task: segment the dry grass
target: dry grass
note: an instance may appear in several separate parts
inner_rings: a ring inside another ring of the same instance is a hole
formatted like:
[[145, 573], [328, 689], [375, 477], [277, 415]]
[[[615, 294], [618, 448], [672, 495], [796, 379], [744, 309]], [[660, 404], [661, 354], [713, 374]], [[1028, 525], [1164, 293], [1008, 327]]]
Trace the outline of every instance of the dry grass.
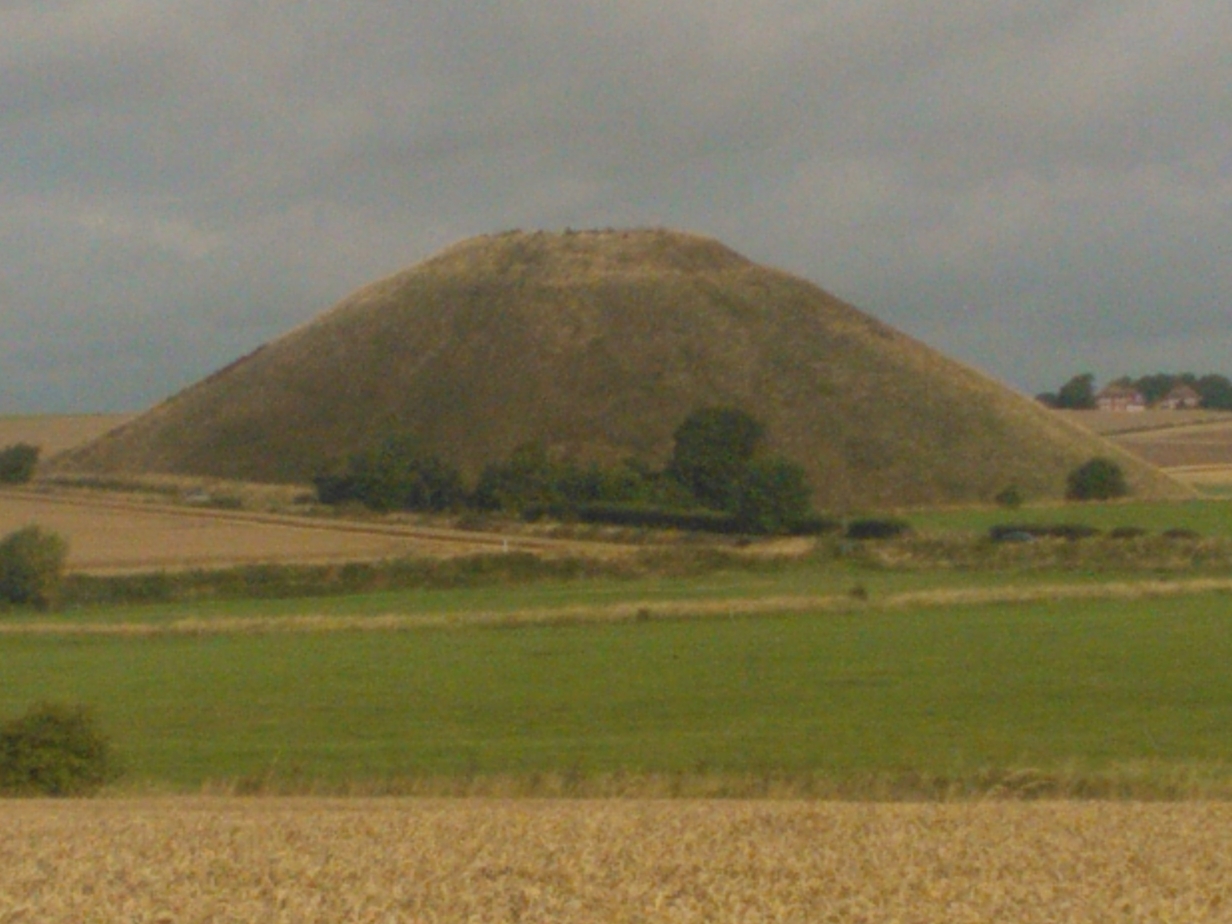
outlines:
[[1216, 592], [1232, 592], [1232, 578], [1196, 578], [1166, 580], [1112, 581], [1095, 584], [1045, 584], [923, 590], [884, 594], [873, 599], [848, 593], [827, 595], [767, 595], [743, 599], [645, 600], [596, 605], [581, 605], [494, 611], [473, 610], [462, 613], [327, 615], [310, 613], [282, 616], [191, 617], [156, 623], [144, 622], [32, 621], [0, 623], [0, 636], [118, 636], [131, 637], [344, 632], [392, 632], [412, 629], [491, 626], [508, 628], [522, 626], [685, 619], [725, 618], [796, 613], [844, 613], [1069, 601], [1158, 599]]
[[82, 803], [8, 802], [0, 813], [0, 922], [337, 922], [782, 922], [1053, 922], [1139, 921], [1218, 922], [1232, 917], [1232, 804], [1047, 803], [884, 804], [622, 801], [152, 799]]
[[1164, 467], [1227, 465], [1232, 464], [1232, 421], [1226, 413], [1220, 421], [1157, 430], [1129, 433], [1116, 437], [1119, 444], [1154, 463]]
[[1232, 464], [1221, 464], [1173, 468], [1170, 473], [1178, 479], [1200, 490], [1211, 492], [1225, 493], [1232, 490]]
[[533, 536], [504, 536], [455, 530], [187, 508], [114, 499], [91, 498], [10, 490], [0, 492], [0, 536], [33, 522], [59, 533], [69, 539], [69, 571], [102, 573], [223, 567], [256, 563], [305, 563], [374, 560], [412, 556], [450, 556], [497, 550], [568, 554], [587, 550], [592, 554], [612, 554], [620, 549], [613, 545], [558, 542]]
[[1102, 435], [1115, 435], [1133, 432], [1156, 431], [1199, 424], [1232, 422], [1232, 414], [1226, 411], [1197, 409], [1176, 411], [1164, 410], [1149, 410], [1142, 412], [1082, 411], [1055, 411], [1057, 415]]
[[1119, 446], [1156, 465], [1169, 469], [1181, 469], [1170, 473], [1191, 484], [1200, 484], [1199, 480], [1189, 477], [1185, 469], [1232, 467], [1232, 413], [1212, 410], [1189, 411], [1150, 411], [1135, 413], [1097, 412], [1057, 412], [1057, 417], [1074, 422], [1111, 439]]
[[1188, 489], [1110, 443], [847, 305], [804, 280], [749, 262], [713, 240], [661, 230], [569, 234], [515, 233], [475, 239], [357, 292], [323, 315], [162, 403], [114, 434], [54, 460], [57, 471], [171, 472], [290, 484], [342, 466], [349, 455], [394, 433], [414, 437], [423, 449], [457, 465], [469, 480], [528, 441], [541, 441], [552, 454], [615, 465], [632, 455], [658, 465], [667, 459], [676, 427], [697, 406], [738, 405], [766, 423], [768, 447], [804, 465], [820, 509], [846, 511], [895, 506], [987, 501], [1012, 483], [1034, 498], [1060, 497], [1068, 471], [1096, 454], [1118, 457], [1139, 497], [1188, 496]]
[[62, 415], [24, 415], [0, 416], [0, 447], [22, 442], [40, 447], [44, 458], [91, 441], [133, 418], [132, 414], [68, 414]]

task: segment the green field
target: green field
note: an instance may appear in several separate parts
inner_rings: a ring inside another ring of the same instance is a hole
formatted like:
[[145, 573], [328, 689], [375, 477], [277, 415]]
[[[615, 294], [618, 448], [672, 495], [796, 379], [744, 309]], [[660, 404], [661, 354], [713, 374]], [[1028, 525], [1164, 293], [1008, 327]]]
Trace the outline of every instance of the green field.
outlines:
[[1081, 523], [1105, 530], [1129, 526], [1160, 532], [1170, 529], [1188, 529], [1209, 537], [1232, 537], [1232, 504], [1223, 499], [1206, 498], [1186, 501], [1137, 501], [1030, 505], [1014, 510], [996, 507], [981, 507], [917, 511], [906, 514], [905, 518], [917, 529], [938, 532], [963, 531], [983, 532], [998, 524]]
[[[811, 774], [834, 778], [920, 773], [960, 778], [990, 767], [1098, 774], [1143, 764], [1162, 772], [1200, 768], [1222, 777], [1232, 758], [1232, 597], [1196, 593], [1175, 598], [962, 606], [539, 626], [296, 633], [62, 637], [15, 634], [0, 637], [0, 714], [12, 715], [39, 698], [72, 699], [94, 705], [127, 764], [129, 783], [189, 789], [249, 776], [329, 785], [435, 776], [634, 773]], [[267, 615], [271, 604], [251, 604], [251, 613]]]

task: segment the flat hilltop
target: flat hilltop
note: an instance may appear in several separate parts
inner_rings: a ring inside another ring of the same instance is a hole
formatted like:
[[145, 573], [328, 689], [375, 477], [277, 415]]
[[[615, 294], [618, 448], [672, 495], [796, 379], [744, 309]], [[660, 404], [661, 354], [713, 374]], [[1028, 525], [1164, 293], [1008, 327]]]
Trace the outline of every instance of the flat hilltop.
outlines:
[[56, 460], [61, 469], [205, 475], [249, 481], [301, 482], [342, 467], [353, 453], [371, 448], [392, 435], [408, 438], [475, 480], [486, 464], [504, 461], [522, 444], [539, 443], [556, 459], [612, 466], [632, 457], [657, 466], [669, 457], [674, 431], [690, 412], [705, 406], [736, 406], [765, 423], [768, 448], [805, 468], [819, 509], [836, 511], [943, 503], [986, 502], [1012, 484], [1032, 498], [1059, 497], [1070, 469], [1096, 455], [1117, 457], [1140, 497], [1181, 496], [1188, 489], [1082, 427], [1076, 426], [976, 371], [954, 361], [798, 277], [754, 263], [711, 238], [660, 229], [564, 233], [514, 232], [466, 240], [401, 273], [364, 287], [324, 314], [213, 374], [115, 431]]

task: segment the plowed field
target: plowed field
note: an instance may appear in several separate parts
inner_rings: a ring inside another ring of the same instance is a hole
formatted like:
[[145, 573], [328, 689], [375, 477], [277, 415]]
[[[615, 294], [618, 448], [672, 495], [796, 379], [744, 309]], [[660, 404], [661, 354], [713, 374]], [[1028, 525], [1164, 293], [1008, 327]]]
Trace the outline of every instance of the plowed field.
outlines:
[[0, 816], [0, 922], [142, 921], [147, 922], [588, 922], [926, 922], [998, 924], [1116, 921], [1217, 922], [1232, 919], [1232, 804], [1045, 803], [861, 804], [815, 802], [303, 800], [202, 800], [4, 803]]

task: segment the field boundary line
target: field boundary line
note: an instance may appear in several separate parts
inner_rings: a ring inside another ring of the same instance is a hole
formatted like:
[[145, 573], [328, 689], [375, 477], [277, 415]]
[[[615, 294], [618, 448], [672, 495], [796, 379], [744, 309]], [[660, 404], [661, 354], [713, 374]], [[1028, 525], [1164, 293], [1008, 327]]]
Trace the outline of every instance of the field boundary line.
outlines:
[[1118, 581], [1099, 584], [1057, 584], [987, 588], [957, 588], [899, 592], [876, 599], [858, 599], [849, 594], [799, 595], [713, 600], [641, 600], [612, 604], [532, 608], [519, 610], [413, 614], [393, 613], [336, 616], [309, 613], [285, 616], [189, 617], [162, 623], [136, 622], [80, 622], [58, 621], [0, 623], [0, 636], [116, 636], [129, 637], [393, 631], [438, 628], [484, 628], [686, 619], [785, 615], [813, 611], [830, 614], [858, 615], [864, 613], [1006, 604], [1027, 604], [1073, 600], [1119, 600], [1178, 597], [1232, 591], [1232, 578], [1202, 578], [1187, 580]]

